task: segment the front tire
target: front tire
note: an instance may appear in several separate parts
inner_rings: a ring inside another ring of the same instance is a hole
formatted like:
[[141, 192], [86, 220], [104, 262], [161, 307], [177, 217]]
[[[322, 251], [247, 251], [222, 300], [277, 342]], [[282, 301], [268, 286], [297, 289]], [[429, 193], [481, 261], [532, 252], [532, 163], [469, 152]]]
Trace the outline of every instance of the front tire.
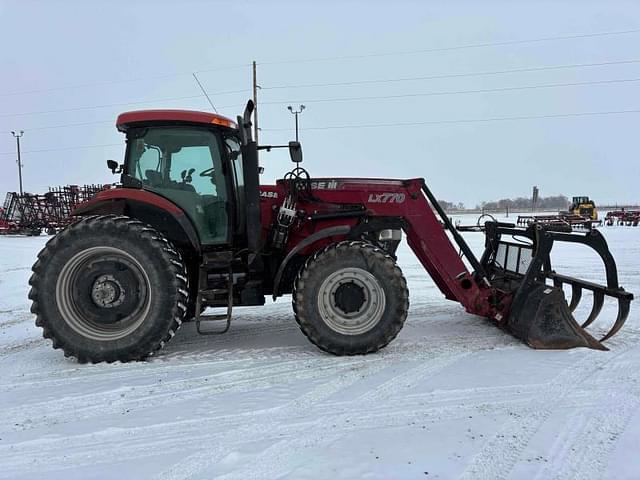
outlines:
[[334, 244], [310, 258], [301, 269], [295, 281], [293, 296], [293, 307], [296, 319], [303, 333], [317, 346], [324, 351], [338, 355], [351, 355], [371, 353], [384, 347], [398, 335], [407, 316], [409, 304], [406, 280], [393, 258], [381, 249], [365, 242], [355, 241]]
[[39, 254], [29, 283], [32, 287], [28, 297], [32, 300], [31, 311], [37, 315], [36, 325], [42, 327], [44, 337], [52, 340], [54, 348], [62, 349], [66, 355], [77, 358], [81, 363], [141, 360], [163, 347], [173, 337], [183, 320], [188, 302], [188, 281], [185, 267], [178, 252], [161, 233], [137, 220], [124, 216], [89, 216], [73, 224], [51, 239]]

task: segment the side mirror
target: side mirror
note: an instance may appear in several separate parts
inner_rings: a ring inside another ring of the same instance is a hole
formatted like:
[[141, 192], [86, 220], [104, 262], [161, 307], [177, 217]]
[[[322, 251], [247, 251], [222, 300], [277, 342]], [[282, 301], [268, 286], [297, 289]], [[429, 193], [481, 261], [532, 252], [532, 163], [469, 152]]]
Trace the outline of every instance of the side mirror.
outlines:
[[303, 158], [301, 145], [300, 142], [296, 141], [290, 141], [288, 145], [289, 147], [289, 151], [292, 162], [298, 163], [302, 162]]
[[120, 173], [121, 173], [122, 169], [122, 166], [117, 163], [119, 162], [109, 159], [111, 160], [107, 160], [107, 165], [113, 174]]

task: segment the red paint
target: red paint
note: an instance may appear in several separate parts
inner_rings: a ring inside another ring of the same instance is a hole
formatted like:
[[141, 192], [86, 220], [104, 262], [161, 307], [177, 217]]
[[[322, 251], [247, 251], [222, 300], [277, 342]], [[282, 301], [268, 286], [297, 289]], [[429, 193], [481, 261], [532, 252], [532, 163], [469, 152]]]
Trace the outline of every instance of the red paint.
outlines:
[[99, 205], [105, 202], [117, 200], [131, 200], [152, 205], [167, 211], [175, 216], [184, 215], [184, 211], [170, 201], [156, 194], [145, 190], [128, 188], [116, 188], [105, 190], [99, 193], [89, 200], [78, 206], [72, 213], [72, 215], [83, 215], [90, 211]]
[[[368, 216], [401, 217], [409, 225], [405, 232], [408, 244], [446, 298], [461, 303], [468, 312], [491, 317], [497, 313], [488, 301], [491, 290], [475, 282], [422, 191], [423, 179], [394, 180], [384, 179], [367, 179], [315, 178], [311, 180], [317, 188], [312, 191], [318, 202], [299, 202], [296, 208], [308, 214], [327, 213], [336, 209], [336, 204], [360, 204], [365, 206]], [[314, 232], [328, 227], [340, 225], [355, 225], [359, 219], [340, 218], [301, 222], [292, 226], [287, 246], [287, 251]], [[272, 223], [277, 206], [284, 200], [285, 184], [280, 182], [275, 186], [261, 186], [261, 192], [275, 192], [279, 198], [261, 196], [263, 232], [265, 237]], [[331, 238], [320, 241], [301, 253], [310, 253], [329, 243], [342, 240], [342, 238]], [[462, 279], [471, 279], [471, 288], [464, 289]]]
[[[313, 179], [315, 187], [313, 194], [317, 201], [309, 202], [299, 201], [296, 208], [308, 215], [336, 211], [340, 204], [363, 204], [369, 217], [398, 217], [404, 219], [408, 226], [405, 231], [408, 244], [446, 298], [461, 303], [468, 312], [496, 319], [499, 312], [489, 301], [489, 296], [494, 293], [487, 287], [475, 282], [422, 191], [423, 179], [396, 180], [374, 179]], [[102, 192], [76, 209], [74, 215], [86, 214], [99, 205], [112, 200], [131, 200], [153, 205], [176, 215], [184, 215], [183, 211], [173, 203], [153, 193], [143, 190], [124, 188], [117, 188]], [[359, 218], [336, 218], [313, 221], [305, 219], [293, 224], [290, 231], [286, 250], [291, 250], [301, 241], [316, 231], [339, 225], [356, 226]], [[261, 210], [262, 232], [265, 242], [278, 208], [286, 196], [285, 184], [278, 181], [278, 185], [261, 185]], [[345, 238], [334, 237], [321, 240], [299, 253], [310, 254], [329, 243], [340, 241]], [[471, 280], [469, 289], [463, 288], [463, 279]], [[507, 308], [510, 299], [505, 297], [503, 304]]]
[[117, 119], [116, 124], [119, 130], [123, 130], [127, 125], [135, 123], [144, 123], [161, 121], [172, 122], [178, 122], [197, 123], [209, 125], [213, 124], [220, 125], [229, 123], [235, 125], [233, 121], [223, 116], [211, 113], [205, 112], [181, 110], [143, 110], [139, 111], [126, 112], [119, 115]]

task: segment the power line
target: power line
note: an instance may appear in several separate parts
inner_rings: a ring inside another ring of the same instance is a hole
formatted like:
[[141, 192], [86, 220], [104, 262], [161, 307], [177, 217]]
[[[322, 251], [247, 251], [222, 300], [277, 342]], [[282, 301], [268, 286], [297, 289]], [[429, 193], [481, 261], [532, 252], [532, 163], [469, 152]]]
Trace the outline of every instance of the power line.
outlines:
[[[630, 79], [617, 79], [597, 81], [564, 83], [555, 84], [532, 85], [509, 87], [504, 87], [489, 89], [463, 90], [455, 91], [431, 92], [377, 96], [345, 97], [325, 99], [315, 99], [302, 101], [306, 103], [323, 103], [349, 101], [357, 101], [379, 99], [391, 99], [427, 96], [455, 95], [459, 94], [488, 93], [546, 88], [566, 87], [596, 85], [637, 82], [640, 81], [640, 78], [632, 78]], [[105, 120], [103, 121], [72, 123], [37, 127], [25, 129], [31, 131], [91, 125], [113, 123], [113, 120]], [[270, 102], [261, 102], [262, 105], [280, 105], [292, 103], [300, 103], [300, 101], [272, 101]], [[228, 108], [241, 107], [245, 104], [221, 105], [222, 109]], [[189, 98], [201, 98], [199, 96], [179, 97], [174, 99]], [[107, 106], [98, 106], [94, 108], [101, 108]], [[137, 103], [148, 103], [146, 102], [134, 102]], [[88, 109], [93, 107], [82, 107]]]
[[495, 75], [513, 73], [518, 73], [542, 71], [578, 68], [629, 64], [640, 63], [640, 60], [625, 60], [621, 61], [615, 61], [594, 63], [572, 64], [513, 69], [490, 71], [435, 75], [427, 76], [405, 77], [386, 79], [372, 79], [327, 83], [319, 83], [265, 86], [261, 87], [262, 90], [301, 88], [343, 86], [388, 83], [423, 80], [453, 78]]
[[[53, 148], [33, 150], [25, 151], [21, 153], [37, 153], [59, 151], [66, 151], [84, 149], [96, 148], [118, 146], [123, 147], [125, 145], [122, 143], [115, 144], [106, 144], [94, 145], [74, 146], [57, 148]], [[0, 155], [15, 155], [15, 152], [2, 152]]]
[[32, 128], [28, 128], [27, 131], [36, 131], [41, 130], [62, 128], [69, 127], [74, 127], [90, 125], [107, 124], [111, 124], [115, 125], [115, 118], [110, 120], [96, 121], [65, 124], [57, 125], [36, 127]]
[[62, 109], [44, 111], [26, 112], [7, 114], [1, 114], [0, 117], [11, 117], [35, 115], [42, 114], [66, 112], [75, 111], [96, 109], [127, 105], [134, 105], [158, 102], [181, 100], [199, 98], [203, 97], [200, 95], [192, 95], [190, 96], [174, 97], [168, 98], [148, 100], [143, 101], [127, 102], [98, 105], [94, 105]]
[[[417, 122], [402, 122], [370, 124], [333, 125], [310, 127], [305, 127], [305, 130], [319, 130], [342, 129], [365, 128], [394, 127], [430, 125], [456, 124], [467, 123], [479, 123], [503, 121], [511, 121], [541, 119], [568, 118], [574, 117], [597, 116], [630, 114], [635, 113], [640, 113], [640, 109], [634, 110], [609, 111], [593, 112], [578, 112], [555, 114], [523, 116], [500, 117], [496, 117], [476, 119], [460, 119]], [[92, 148], [96, 148], [118, 146], [123, 146], [123, 143], [111, 144], [75, 146], [57, 148], [52, 148], [26, 151], [22, 153], [36, 153], [58, 151], [65, 151]], [[290, 127], [285, 128], [264, 128], [263, 131], [291, 131]], [[15, 155], [15, 152], [2, 152], [0, 155]]]
[[[187, 99], [202, 98], [202, 95], [192, 95], [188, 96], [176, 97], [130, 102], [126, 102], [100, 105], [93, 105], [63, 109], [50, 110], [46, 111], [24, 112], [5, 114], [0, 114], [0, 117], [5, 117], [24, 116], [41, 114], [56, 113], [74, 111], [87, 110], [112, 107], [115, 106], [132, 105], [150, 103], [168, 101], [182, 100]], [[222, 96], [221, 95], [250, 92], [250, 89], [238, 90], [212, 93], [208, 95]]]
[[[300, 59], [279, 60], [257, 63], [261, 65], [272, 65], [292, 63], [302, 63], [363, 58], [368, 58], [438, 52], [512, 45], [574, 39], [599, 37], [631, 34], [640, 32], [639, 28], [630, 30], [599, 32], [582, 34], [566, 35], [496, 42], [491, 42], [425, 49], [379, 53], [374, 53], [354, 55]], [[63, 90], [136, 82], [145, 80], [169, 78], [192, 75], [193, 71], [179, 73], [148, 76], [131, 79], [116, 80], [78, 84], [40, 89], [0, 93], [0, 97], [25, 95]], [[239, 64], [230, 66], [196, 70], [195, 73], [204, 73], [244, 68], [248, 68], [251, 64]]]
[[[595, 81], [521, 86], [468, 90], [417, 93], [377, 96], [343, 97], [324, 99], [319, 99], [288, 101], [279, 101], [261, 102], [262, 105], [279, 105], [293, 103], [322, 103], [384, 99], [410, 98], [415, 97], [453, 95], [479, 93], [493, 93], [498, 92], [549, 88], [566, 87], [638, 82], [640, 78], [633, 78], [629, 79], [618, 79]], [[193, 96], [176, 97], [143, 101], [79, 107], [46, 111], [20, 113], [16, 114], [2, 114], [0, 117], [25, 116], [31, 115], [95, 109], [126, 105], [132, 105], [166, 101], [201, 98], [200, 94]], [[27, 130], [40, 130], [108, 123], [111, 121], [96, 121], [47, 126], [31, 128]], [[229, 108], [241, 106], [245, 104], [234, 104], [220, 107], [221, 108]]]
[[[74, 85], [63, 86], [14, 92], [0, 93], [0, 97], [25, 95], [63, 90], [83, 88], [98, 86], [102, 86], [125, 83], [132, 83], [140, 81], [156, 79], [173, 78], [183, 76], [192, 75], [192, 72], [184, 73], [158, 75], [141, 77], [131, 79], [115, 80], [99, 82], [78, 84]], [[242, 68], [250, 66], [248, 65], [240, 65], [208, 69], [198, 70], [194, 73], [207, 73], [211, 72]], [[224, 93], [219, 93], [219, 95], [224, 94]]]
[[[476, 119], [463, 119], [414, 122], [397, 122], [391, 123], [369, 124], [334, 125], [311, 127], [305, 127], [305, 131], [310, 130], [348, 129], [357, 128], [395, 127], [408, 126], [453, 124], [470, 123], [478, 123], [504, 121], [564, 118], [592, 116], [619, 115], [625, 114], [640, 113], [640, 109], [634, 110], [609, 111], [597, 112], [580, 112], [556, 114], [522, 116], [500, 117], [496, 117]], [[292, 128], [265, 128], [264, 131], [290, 131]]]
[[[98, 121], [86, 122], [74, 123], [45, 126], [29, 128], [25, 129], [26, 132], [35, 131], [62, 128], [69, 127], [73, 127], [93, 125], [104, 124], [115, 124], [115, 120], [114, 119], [110, 120]], [[11, 133], [8, 131], [4, 131], [0, 133]]]
[[535, 89], [548, 88], [581, 86], [636, 82], [640, 81], [640, 77], [630, 79], [621, 79], [581, 82], [533, 85], [509, 87], [505, 87], [486, 89], [464, 90], [451, 91], [431, 92], [404, 94], [376, 96], [343, 97], [324, 99], [298, 100], [281, 101], [261, 102], [262, 105], [280, 105], [294, 103], [324, 103], [354, 101], [385, 99], [392, 99], [417, 97], [451, 95], [478, 93], [487, 93]]
[[455, 46], [392, 52], [337, 56], [329, 57], [320, 57], [305, 59], [273, 61], [269, 62], [259, 62], [259, 65], [272, 65], [292, 63], [302, 63], [317, 62], [337, 60], [346, 60], [362, 58], [371, 58], [389, 56], [408, 55], [469, 49], [514, 45], [552, 41], [576, 39], [632, 34], [640, 32], [640, 29], [633, 29], [629, 30], [614, 31], [580, 34], [542, 37], [530, 39], [514, 40], [459, 45]]
[[[502, 73], [525, 72], [556, 69], [640, 63], [640, 60], [622, 60], [620, 61], [546, 66], [511, 70], [500, 70], [489, 72], [468, 73], [437, 75], [421, 77], [409, 77], [393, 79], [371, 80], [317, 84], [291, 85], [284, 85], [269, 87], [262, 87], [262, 90], [288, 88], [334, 86], [363, 84], [368, 83], [380, 83], [455, 77], [490, 75]], [[465, 90], [450, 92], [429, 92], [423, 93], [359, 97], [351, 97], [331, 99], [306, 100], [307, 103], [320, 102], [349, 101], [397, 98], [418, 96], [451, 95], [473, 93], [486, 93], [503, 91], [558, 87], [592, 85], [623, 82], [635, 82], [639, 79], [622, 79], [618, 80], [608, 80], [588, 82], [578, 82], [567, 84], [554, 84], [496, 88], [497, 89]], [[129, 105], [154, 102], [198, 98], [198, 95], [181, 97], [106, 105], [88, 106], [70, 109], [54, 110], [43, 112], [29, 112], [18, 114], [6, 114], [1, 116], [26, 115], [63, 112], [83, 109], [104, 108], [112, 106]], [[112, 123], [114, 120], [101, 120], [103, 121], [72, 123], [29, 128], [26, 130], [46, 130], [59, 128]], [[280, 105], [286, 103], [297, 103], [295, 102], [260, 102], [264, 105]], [[223, 105], [221, 108], [231, 108], [244, 106], [244, 104]], [[238, 93], [250, 91], [245, 89], [221, 93]], [[221, 95], [220, 91], [214, 95]], [[8, 130], [1, 133], [10, 133]]]

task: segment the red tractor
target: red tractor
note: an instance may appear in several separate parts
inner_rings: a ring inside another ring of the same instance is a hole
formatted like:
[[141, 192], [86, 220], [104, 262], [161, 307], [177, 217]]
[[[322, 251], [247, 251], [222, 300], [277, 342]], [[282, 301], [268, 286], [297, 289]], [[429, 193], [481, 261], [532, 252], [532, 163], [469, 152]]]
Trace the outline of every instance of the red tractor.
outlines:
[[[292, 295], [294, 315], [303, 333], [322, 350], [338, 355], [366, 354], [381, 349], [395, 338], [407, 317], [410, 300], [405, 280], [394, 255], [404, 232], [409, 246], [447, 299], [461, 303], [467, 312], [487, 317], [536, 348], [566, 348], [582, 346], [606, 350], [601, 342], [617, 332], [626, 320], [633, 295], [619, 286], [616, 265], [601, 234], [596, 230], [579, 233], [558, 232], [537, 223], [521, 229], [512, 224], [486, 222], [486, 250], [478, 260], [443, 211], [423, 179], [312, 178], [298, 163], [303, 159], [299, 142], [283, 146], [258, 146], [251, 136], [252, 101], [236, 123], [221, 116], [203, 112], [160, 110], [130, 112], [119, 115], [116, 127], [127, 136], [124, 164], [109, 160], [108, 167], [121, 175], [121, 186], [101, 192], [74, 210], [78, 220], [50, 240], [38, 256], [30, 281], [32, 309], [45, 336], [58, 348], [82, 362], [141, 360], [165, 346], [185, 320], [195, 319], [199, 333], [224, 333], [230, 326], [233, 307], [264, 305], [266, 296]], [[551, 269], [549, 253], [555, 241], [577, 242], [594, 248], [605, 263], [606, 286], [558, 274]], [[258, 151], [287, 146], [296, 167], [274, 185], [259, 185]], [[610, 332], [598, 341], [583, 329], [599, 314], [605, 295], [618, 299], [619, 313]], [[593, 292], [594, 306], [586, 322], [580, 327], [571, 314], [585, 289]], [[207, 307], [226, 307], [223, 315], [203, 315]], [[225, 328], [211, 330], [204, 322], [223, 319]], [[572, 285], [572, 299], [565, 302], [562, 284]], [[470, 272], [462, 257], [473, 267]]]

